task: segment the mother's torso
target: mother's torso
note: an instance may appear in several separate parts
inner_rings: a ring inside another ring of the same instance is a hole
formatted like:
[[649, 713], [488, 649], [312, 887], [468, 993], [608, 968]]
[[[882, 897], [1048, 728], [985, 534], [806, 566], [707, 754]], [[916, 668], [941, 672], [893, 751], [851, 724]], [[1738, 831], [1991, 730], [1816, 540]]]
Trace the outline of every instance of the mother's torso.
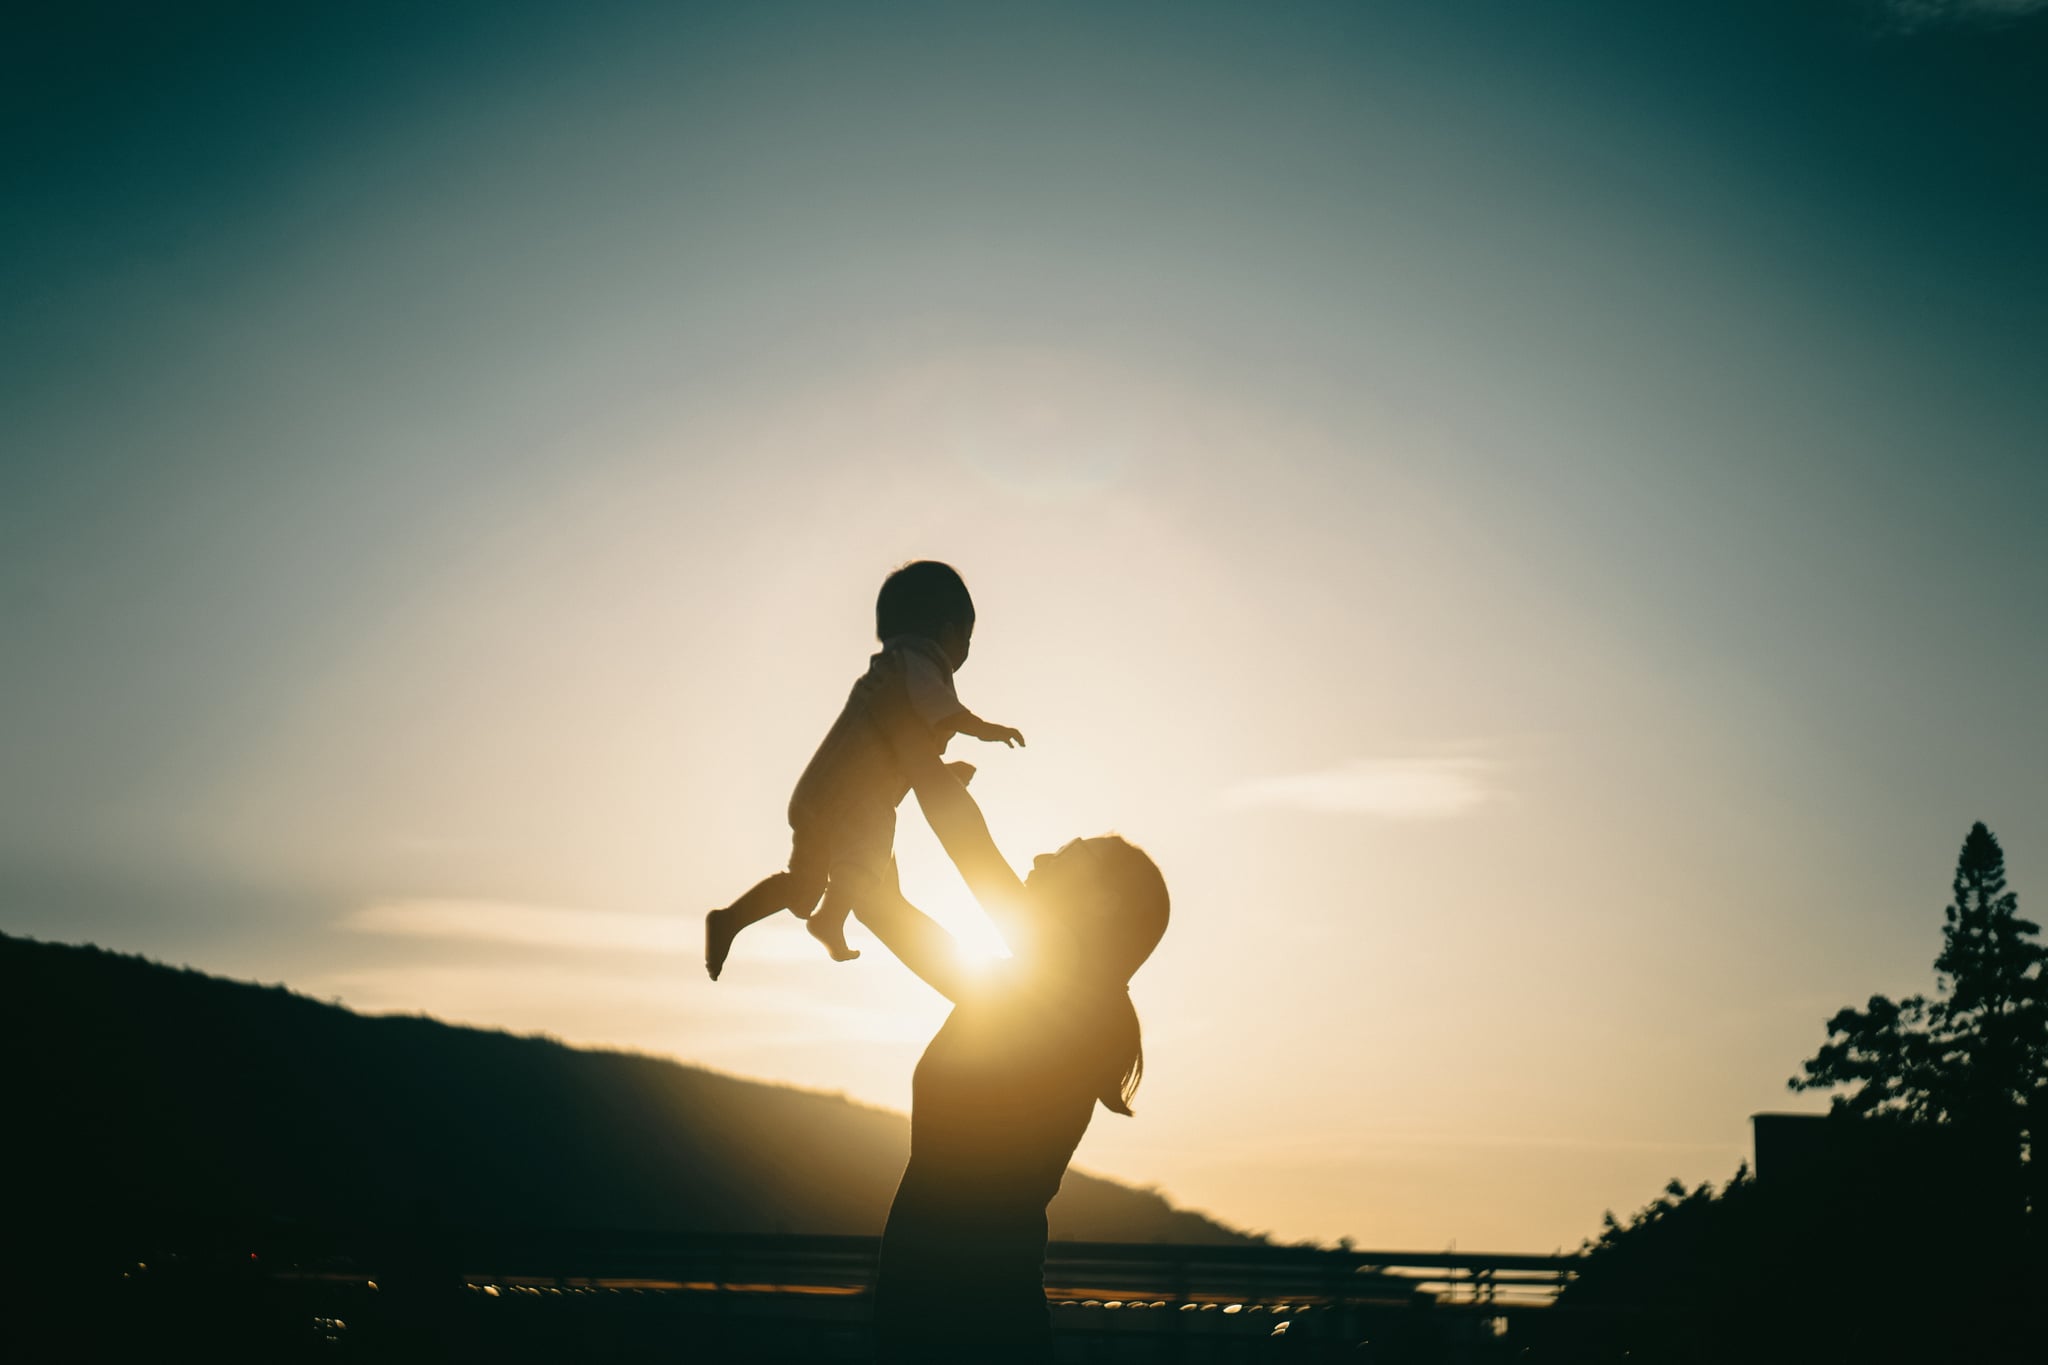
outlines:
[[1045, 1211], [1092, 1116], [1093, 1106], [1114, 1063], [1106, 1057], [1100, 1003], [1034, 992], [1003, 963], [992, 969], [987, 988], [959, 1004], [928, 1047], [914, 1074], [910, 1157], [888, 1220], [878, 1280], [878, 1312], [930, 1311], [937, 1303], [1043, 1314], [1042, 1263], [1047, 1231]]

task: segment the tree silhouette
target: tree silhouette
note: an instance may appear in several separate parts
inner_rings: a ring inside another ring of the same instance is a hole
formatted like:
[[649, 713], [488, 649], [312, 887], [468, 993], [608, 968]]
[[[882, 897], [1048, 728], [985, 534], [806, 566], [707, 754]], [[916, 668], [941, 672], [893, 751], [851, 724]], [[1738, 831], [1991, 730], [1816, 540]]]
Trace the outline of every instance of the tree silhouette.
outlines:
[[2048, 1113], [2048, 949], [2038, 941], [2039, 925], [2019, 917], [2017, 895], [2007, 889], [2002, 848], [1985, 824], [1975, 822], [1961, 847], [1943, 930], [1943, 947], [1935, 961], [1939, 991], [1937, 998], [1873, 996], [1862, 1010], [1847, 1007], [1828, 1020], [1829, 1040], [1788, 1084], [1795, 1091], [1849, 1087], [1832, 1099], [1832, 1113], [1960, 1125], [1975, 1134], [2005, 1188], [2020, 1191], [2042, 1114]]
[[2026, 1175], [2034, 1177], [2034, 1209], [2046, 1207], [2032, 1143], [2048, 1133], [2048, 953], [2006, 885], [2003, 853], [1991, 831], [1978, 822], [1964, 840], [1946, 913], [1934, 997], [1877, 997], [1828, 1020], [1828, 1040], [1789, 1083], [1793, 1090], [1835, 1089], [1830, 1118], [1805, 1121], [1805, 1155], [1787, 1147], [1753, 1178], [1745, 1168], [1721, 1190], [1672, 1182], [1662, 1196], [1624, 1222], [1610, 1213], [1557, 1307], [1532, 1323], [1530, 1359], [1548, 1365], [1793, 1365], [1818, 1360], [1853, 1360], [1874, 1365], [1963, 1360], [1975, 1365], [2030, 1365], [2041, 1359], [2038, 1307], [2048, 1245], [2024, 1220]]

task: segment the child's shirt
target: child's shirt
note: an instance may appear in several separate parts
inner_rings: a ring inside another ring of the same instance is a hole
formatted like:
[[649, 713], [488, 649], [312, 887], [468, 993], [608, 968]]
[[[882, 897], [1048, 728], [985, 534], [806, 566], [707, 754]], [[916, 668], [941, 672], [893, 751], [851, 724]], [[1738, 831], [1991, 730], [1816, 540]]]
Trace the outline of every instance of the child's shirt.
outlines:
[[856, 680], [841, 711], [797, 783], [790, 804], [790, 822], [828, 818], [854, 804], [878, 803], [892, 810], [909, 790], [896, 756], [888, 725], [901, 723], [883, 689], [900, 685], [907, 696], [911, 713], [929, 735], [934, 754], [942, 751], [953, 732], [948, 723], [964, 710], [954, 689], [952, 667], [939, 644], [923, 637], [905, 635], [885, 640], [864, 674]]

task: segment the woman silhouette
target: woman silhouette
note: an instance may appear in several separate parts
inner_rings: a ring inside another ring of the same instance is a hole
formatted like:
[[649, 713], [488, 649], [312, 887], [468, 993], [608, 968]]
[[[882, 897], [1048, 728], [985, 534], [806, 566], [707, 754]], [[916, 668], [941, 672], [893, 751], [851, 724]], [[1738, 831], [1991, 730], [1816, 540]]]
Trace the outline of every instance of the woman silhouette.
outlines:
[[905, 767], [925, 814], [977, 899], [1001, 930], [1013, 956], [980, 966], [969, 964], [948, 932], [903, 900], [896, 886], [878, 884], [855, 896], [859, 918], [911, 970], [955, 1004], [914, 1071], [910, 1154], [884, 1233], [875, 1298], [876, 1337], [885, 1362], [1042, 1362], [1051, 1360], [1051, 1328], [1043, 1287], [1046, 1211], [1097, 1103], [1126, 1116], [1142, 1073], [1141, 1035], [1126, 983], [1159, 942], [1169, 918], [1167, 887], [1149, 856], [1117, 837], [1079, 839], [1037, 859], [1021, 881], [995, 847], [977, 803], [928, 750]]

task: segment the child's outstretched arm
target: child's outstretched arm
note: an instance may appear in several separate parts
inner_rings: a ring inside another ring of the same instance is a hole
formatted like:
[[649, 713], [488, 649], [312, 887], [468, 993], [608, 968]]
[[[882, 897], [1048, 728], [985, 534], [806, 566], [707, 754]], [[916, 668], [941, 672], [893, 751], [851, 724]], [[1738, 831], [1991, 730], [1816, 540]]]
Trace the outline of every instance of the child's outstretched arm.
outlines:
[[985, 742], [1000, 742], [1012, 747], [1024, 745], [1024, 737], [1019, 730], [983, 720], [959, 702], [949, 671], [942, 669], [922, 650], [885, 651], [883, 658], [901, 681], [900, 695], [894, 703], [884, 702], [884, 707], [903, 706], [940, 737], [957, 732]]
[[964, 708], [946, 722], [953, 731], [984, 742], [1000, 742], [1009, 747], [1020, 747], [1025, 745], [1024, 735], [1014, 728], [986, 721]]

